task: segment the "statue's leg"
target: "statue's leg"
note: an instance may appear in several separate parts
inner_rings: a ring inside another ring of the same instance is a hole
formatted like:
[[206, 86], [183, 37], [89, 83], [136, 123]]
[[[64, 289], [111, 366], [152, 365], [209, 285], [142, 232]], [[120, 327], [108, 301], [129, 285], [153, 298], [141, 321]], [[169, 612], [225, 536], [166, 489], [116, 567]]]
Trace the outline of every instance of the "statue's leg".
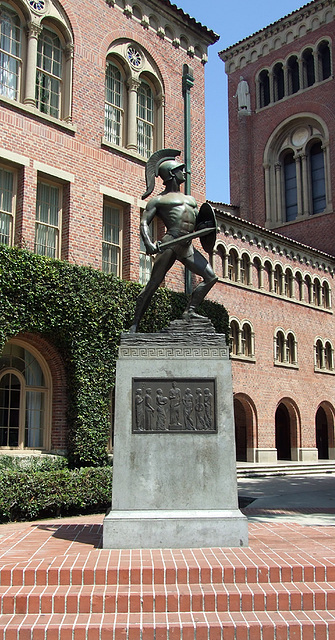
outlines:
[[169, 269], [171, 268], [176, 259], [174, 252], [170, 249], [166, 249], [163, 253], [158, 255], [155, 260], [150, 279], [146, 286], [140, 294], [137, 300], [133, 322], [129, 330], [131, 334], [136, 332], [141, 319], [149, 305], [152, 297], [160, 285]]
[[193, 273], [202, 277], [204, 281], [197, 285], [192, 294], [189, 302], [183, 316], [194, 315], [196, 310], [204, 299], [207, 294], [217, 281], [218, 279], [213, 270], [210, 264], [200, 252], [195, 249], [193, 255], [182, 260], [183, 264]]

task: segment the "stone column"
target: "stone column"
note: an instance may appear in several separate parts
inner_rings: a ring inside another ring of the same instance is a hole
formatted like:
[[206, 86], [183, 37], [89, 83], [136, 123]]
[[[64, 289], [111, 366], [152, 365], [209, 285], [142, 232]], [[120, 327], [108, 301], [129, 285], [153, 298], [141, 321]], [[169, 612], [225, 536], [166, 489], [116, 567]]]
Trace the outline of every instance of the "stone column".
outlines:
[[267, 165], [262, 165], [264, 166], [265, 182], [265, 194], [266, 216], [266, 223], [265, 221], [266, 226], [269, 226], [269, 222], [270, 224], [272, 218], [271, 213], [271, 197], [270, 176], [270, 165], [266, 164]]
[[237, 257], [237, 268], [236, 281], [240, 283], [241, 281], [241, 258], [239, 257]]
[[65, 121], [70, 123], [72, 120], [72, 80], [73, 68], [74, 46], [72, 43], [68, 43], [65, 49], [65, 55], [64, 76], [63, 89], [64, 93], [63, 98], [63, 118]]
[[128, 129], [127, 144], [127, 148], [134, 151], [137, 151], [137, 92], [141, 83], [138, 79], [131, 77], [128, 82]]
[[28, 27], [27, 38], [27, 58], [26, 73], [25, 92], [24, 103], [32, 106], [36, 105], [35, 95], [36, 79], [37, 51], [38, 38], [42, 30], [41, 26], [31, 22]]

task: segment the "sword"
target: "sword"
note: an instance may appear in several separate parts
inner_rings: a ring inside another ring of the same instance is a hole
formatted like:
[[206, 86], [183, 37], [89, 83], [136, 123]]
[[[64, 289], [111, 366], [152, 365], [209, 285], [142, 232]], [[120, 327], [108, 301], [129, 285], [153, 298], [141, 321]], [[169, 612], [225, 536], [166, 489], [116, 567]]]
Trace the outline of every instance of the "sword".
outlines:
[[216, 230], [216, 227], [209, 227], [187, 234], [166, 242], [162, 243], [159, 241], [157, 241], [157, 249], [154, 253], [162, 253], [165, 249], [173, 246], [174, 245], [186, 240], [192, 240], [192, 239], [206, 235]]

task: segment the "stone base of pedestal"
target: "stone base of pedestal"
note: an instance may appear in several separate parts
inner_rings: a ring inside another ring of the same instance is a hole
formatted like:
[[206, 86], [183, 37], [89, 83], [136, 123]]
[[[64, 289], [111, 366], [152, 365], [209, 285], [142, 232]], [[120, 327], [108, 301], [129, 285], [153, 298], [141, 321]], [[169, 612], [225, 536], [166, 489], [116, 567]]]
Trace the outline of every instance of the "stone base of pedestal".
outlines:
[[216, 334], [208, 319], [200, 318], [191, 321], [174, 321], [166, 331], [156, 334], [122, 334], [116, 371], [112, 509], [104, 521], [103, 548], [157, 548], [243, 546], [248, 544], [247, 520], [238, 509], [231, 364], [225, 336]]
[[204, 510], [170, 511], [166, 510], [146, 511], [110, 511], [104, 519], [103, 536], [103, 547], [111, 549], [116, 548], [124, 549], [131, 548], [186, 548], [233, 547], [248, 546], [248, 529], [246, 517], [238, 510]]

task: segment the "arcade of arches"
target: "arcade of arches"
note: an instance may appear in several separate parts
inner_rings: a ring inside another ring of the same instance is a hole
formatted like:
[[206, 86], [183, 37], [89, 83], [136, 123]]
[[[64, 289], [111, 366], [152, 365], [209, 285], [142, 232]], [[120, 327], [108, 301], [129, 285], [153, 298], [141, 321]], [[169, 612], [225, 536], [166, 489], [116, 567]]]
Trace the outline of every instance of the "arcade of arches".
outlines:
[[[308, 459], [310, 453], [310, 460], [326, 460], [335, 458], [334, 439], [334, 423], [335, 409], [328, 403], [320, 403], [315, 415], [314, 446], [303, 447], [299, 411], [294, 402], [288, 398], [284, 398], [275, 409], [273, 420], [275, 439], [274, 445], [277, 460], [288, 461]], [[234, 401], [236, 458], [240, 462], [259, 462], [258, 451], [258, 433], [256, 408], [251, 399], [243, 394], [234, 394]]]

